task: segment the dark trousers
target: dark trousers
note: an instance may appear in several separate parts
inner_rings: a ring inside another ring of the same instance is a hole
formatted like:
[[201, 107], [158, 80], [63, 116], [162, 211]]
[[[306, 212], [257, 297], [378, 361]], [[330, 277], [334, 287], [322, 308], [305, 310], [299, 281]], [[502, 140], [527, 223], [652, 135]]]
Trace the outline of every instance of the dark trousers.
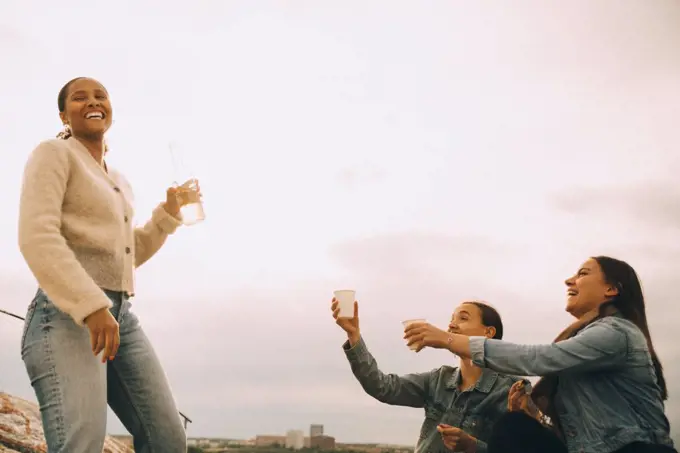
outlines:
[[488, 442], [488, 453], [567, 453], [567, 448], [557, 435], [533, 418], [522, 412], [508, 412], [496, 422], [492, 435]]
[[[495, 423], [493, 432], [488, 442], [488, 453], [567, 453], [567, 448], [555, 433], [533, 418], [522, 412], [508, 412]], [[677, 453], [676, 450], [664, 446], [647, 444], [636, 442], [619, 449], [616, 453]]]

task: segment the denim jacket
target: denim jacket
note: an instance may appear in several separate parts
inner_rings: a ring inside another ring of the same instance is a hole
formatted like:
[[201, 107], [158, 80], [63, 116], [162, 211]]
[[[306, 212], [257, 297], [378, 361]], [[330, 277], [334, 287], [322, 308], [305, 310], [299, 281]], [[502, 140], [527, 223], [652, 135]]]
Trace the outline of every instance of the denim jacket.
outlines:
[[533, 376], [555, 375], [559, 377], [554, 403], [569, 453], [611, 453], [635, 441], [674, 447], [669, 434], [670, 428], [645, 337], [633, 323], [616, 314], [597, 320], [569, 339], [548, 345], [521, 345], [478, 337], [470, 337], [470, 347], [473, 363], [499, 372]]
[[[460, 373], [458, 368], [445, 366], [427, 372], [403, 375], [385, 374], [379, 370], [377, 362], [368, 350], [362, 338], [355, 346], [350, 348], [348, 341], [343, 346], [354, 374], [364, 389], [369, 395], [386, 404], [419, 408], [425, 408], [425, 418], [414, 453], [429, 453], [450, 452], [443, 443], [436, 426], [442, 423], [460, 428], [477, 440], [477, 452], [486, 453], [487, 449], [486, 443], [496, 420], [506, 413], [509, 389], [518, 379], [485, 369], [474, 388], [459, 392]], [[527, 390], [530, 390], [530, 383], [526, 380]]]

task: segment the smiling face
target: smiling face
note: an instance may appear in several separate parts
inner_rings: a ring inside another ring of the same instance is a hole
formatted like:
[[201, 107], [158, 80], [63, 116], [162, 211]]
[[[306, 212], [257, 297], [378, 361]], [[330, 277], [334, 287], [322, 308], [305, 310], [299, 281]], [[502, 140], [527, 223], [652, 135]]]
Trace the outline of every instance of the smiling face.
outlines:
[[484, 324], [482, 309], [473, 303], [468, 302], [464, 302], [457, 307], [452, 316], [449, 326], [449, 332], [469, 336], [485, 336], [488, 338], [494, 338], [497, 332], [495, 326], [488, 326]]
[[605, 276], [600, 266], [596, 260], [591, 258], [584, 263], [579, 269], [576, 274], [565, 281], [567, 288], [567, 304], [566, 311], [578, 318], [582, 316], [588, 312], [598, 308], [601, 304], [610, 300], [618, 294], [618, 289], [610, 283], [606, 281]]
[[66, 87], [63, 106], [60, 98], [60, 117], [63, 123], [70, 126], [73, 136], [92, 140], [101, 139], [111, 125], [112, 119], [112, 110], [107, 91], [100, 83], [95, 80], [87, 78], [81, 78], [73, 81]]

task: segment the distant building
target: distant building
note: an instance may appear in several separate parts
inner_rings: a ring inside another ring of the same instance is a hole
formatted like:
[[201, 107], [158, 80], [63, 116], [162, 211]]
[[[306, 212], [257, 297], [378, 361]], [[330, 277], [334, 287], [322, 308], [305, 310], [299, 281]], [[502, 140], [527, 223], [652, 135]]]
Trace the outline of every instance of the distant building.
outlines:
[[299, 430], [289, 430], [286, 435], [285, 447], [290, 449], [299, 450], [303, 448], [305, 443], [305, 437], [303, 431]]
[[335, 449], [335, 438], [330, 436], [321, 435], [317, 436], [312, 436], [310, 440], [310, 447], [319, 449], [324, 450], [331, 450]]
[[215, 448], [221, 446], [224, 441], [220, 439], [200, 438], [189, 438], [186, 443], [190, 446], [194, 446], [202, 448]]
[[223, 445], [232, 446], [247, 446], [254, 445], [254, 440], [234, 439], [226, 439], [223, 443]]
[[307, 436], [305, 437], [304, 438], [304, 448], [311, 448], [311, 438]]
[[243, 446], [254, 445], [254, 438], [252, 441], [241, 439], [215, 438], [213, 439], [207, 438], [188, 438], [186, 443], [190, 446], [195, 446], [201, 448], [219, 448], [227, 446]]
[[313, 424], [311, 425], [310, 426], [310, 437], [312, 438], [318, 436], [323, 436], [324, 434], [324, 426], [319, 424]]
[[255, 439], [255, 446], [259, 447], [266, 446], [271, 446], [276, 445], [285, 446], [286, 442], [286, 436], [270, 435], [257, 435]]

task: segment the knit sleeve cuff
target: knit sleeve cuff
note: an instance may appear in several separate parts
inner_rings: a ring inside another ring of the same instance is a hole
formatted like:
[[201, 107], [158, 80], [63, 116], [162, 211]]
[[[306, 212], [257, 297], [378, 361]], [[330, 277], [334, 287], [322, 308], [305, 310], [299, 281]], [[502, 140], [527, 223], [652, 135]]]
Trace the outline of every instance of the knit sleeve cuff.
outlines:
[[176, 231], [178, 227], [182, 225], [182, 221], [179, 219], [169, 214], [164, 208], [164, 204], [161, 204], [155, 208], [152, 213], [152, 220], [155, 225], [164, 232], [168, 234], [172, 234]]
[[102, 290], [101, 294], [96, 297], [81, 300], [77, 303], [74, 303], [69, 309], [69, 314], [78, 326], [83, 326], [86, 318], [93, 313], [104, 308], [112, 308], [112, 303], [111, 301]]

